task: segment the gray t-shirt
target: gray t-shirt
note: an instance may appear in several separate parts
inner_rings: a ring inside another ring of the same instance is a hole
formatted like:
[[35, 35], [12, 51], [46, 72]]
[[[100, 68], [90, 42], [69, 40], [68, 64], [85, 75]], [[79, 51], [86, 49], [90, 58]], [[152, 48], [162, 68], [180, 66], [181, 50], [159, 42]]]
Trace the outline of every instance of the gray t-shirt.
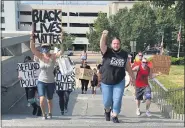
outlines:
[[49, 62], [47, 63], [46, 63], [39, 59], [40, 69], [41, 70], [39, 75], [38, 80], [45, 83], [54, 83], [55, 82], [54, 73], [53, 74], [54, 70], [55, 62], [54, 60], [50, 58]]

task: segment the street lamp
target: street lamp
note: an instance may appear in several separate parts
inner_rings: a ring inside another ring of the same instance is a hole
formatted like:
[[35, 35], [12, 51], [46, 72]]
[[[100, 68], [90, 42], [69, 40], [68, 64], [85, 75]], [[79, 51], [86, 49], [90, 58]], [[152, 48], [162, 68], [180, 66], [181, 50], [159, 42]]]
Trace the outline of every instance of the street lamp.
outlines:
[[136, 41], [130, 41], [131, 51], [133, 54], [133, 56], [136, 51]]

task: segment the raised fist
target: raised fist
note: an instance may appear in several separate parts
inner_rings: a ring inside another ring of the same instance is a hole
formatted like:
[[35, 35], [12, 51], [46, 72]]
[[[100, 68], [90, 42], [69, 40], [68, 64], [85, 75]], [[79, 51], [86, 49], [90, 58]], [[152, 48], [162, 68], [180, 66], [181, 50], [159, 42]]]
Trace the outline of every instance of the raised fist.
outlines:
[[108, 30], [105, 30], [101, 33], [107, 36], [108, 34]]

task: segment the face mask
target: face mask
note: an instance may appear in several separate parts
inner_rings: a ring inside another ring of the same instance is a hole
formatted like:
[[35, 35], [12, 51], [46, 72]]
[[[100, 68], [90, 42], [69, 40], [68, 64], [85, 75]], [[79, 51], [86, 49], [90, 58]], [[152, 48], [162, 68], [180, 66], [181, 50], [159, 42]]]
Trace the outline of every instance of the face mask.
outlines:
[[144, 68], [147, 64], [148, 63], [142, 63], [142, 65]]
[[41, 52], [44, 53], [49, 53], [50, 49], [51, 48], [49, 48], [43, 47], [45, 48], [41, 48]]

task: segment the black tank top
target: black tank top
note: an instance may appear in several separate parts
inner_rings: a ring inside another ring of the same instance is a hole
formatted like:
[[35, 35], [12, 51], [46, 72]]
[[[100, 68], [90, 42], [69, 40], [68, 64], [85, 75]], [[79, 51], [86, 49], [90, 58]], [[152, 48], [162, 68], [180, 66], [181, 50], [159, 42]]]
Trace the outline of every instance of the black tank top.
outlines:
[[126, 74], [125, 71], [126, 64], [128, 56], [128, 53], [127, 52], [123, 50], [118, 50], [120, 51], [116, 52], [109, 48], [107, 48], [107, 50], [105, 54], [103, 56], [103, 63], [101, 69], [102, 79], [102, 83], [109, 85], [114, 85], [119, 83], [124, 79]]

